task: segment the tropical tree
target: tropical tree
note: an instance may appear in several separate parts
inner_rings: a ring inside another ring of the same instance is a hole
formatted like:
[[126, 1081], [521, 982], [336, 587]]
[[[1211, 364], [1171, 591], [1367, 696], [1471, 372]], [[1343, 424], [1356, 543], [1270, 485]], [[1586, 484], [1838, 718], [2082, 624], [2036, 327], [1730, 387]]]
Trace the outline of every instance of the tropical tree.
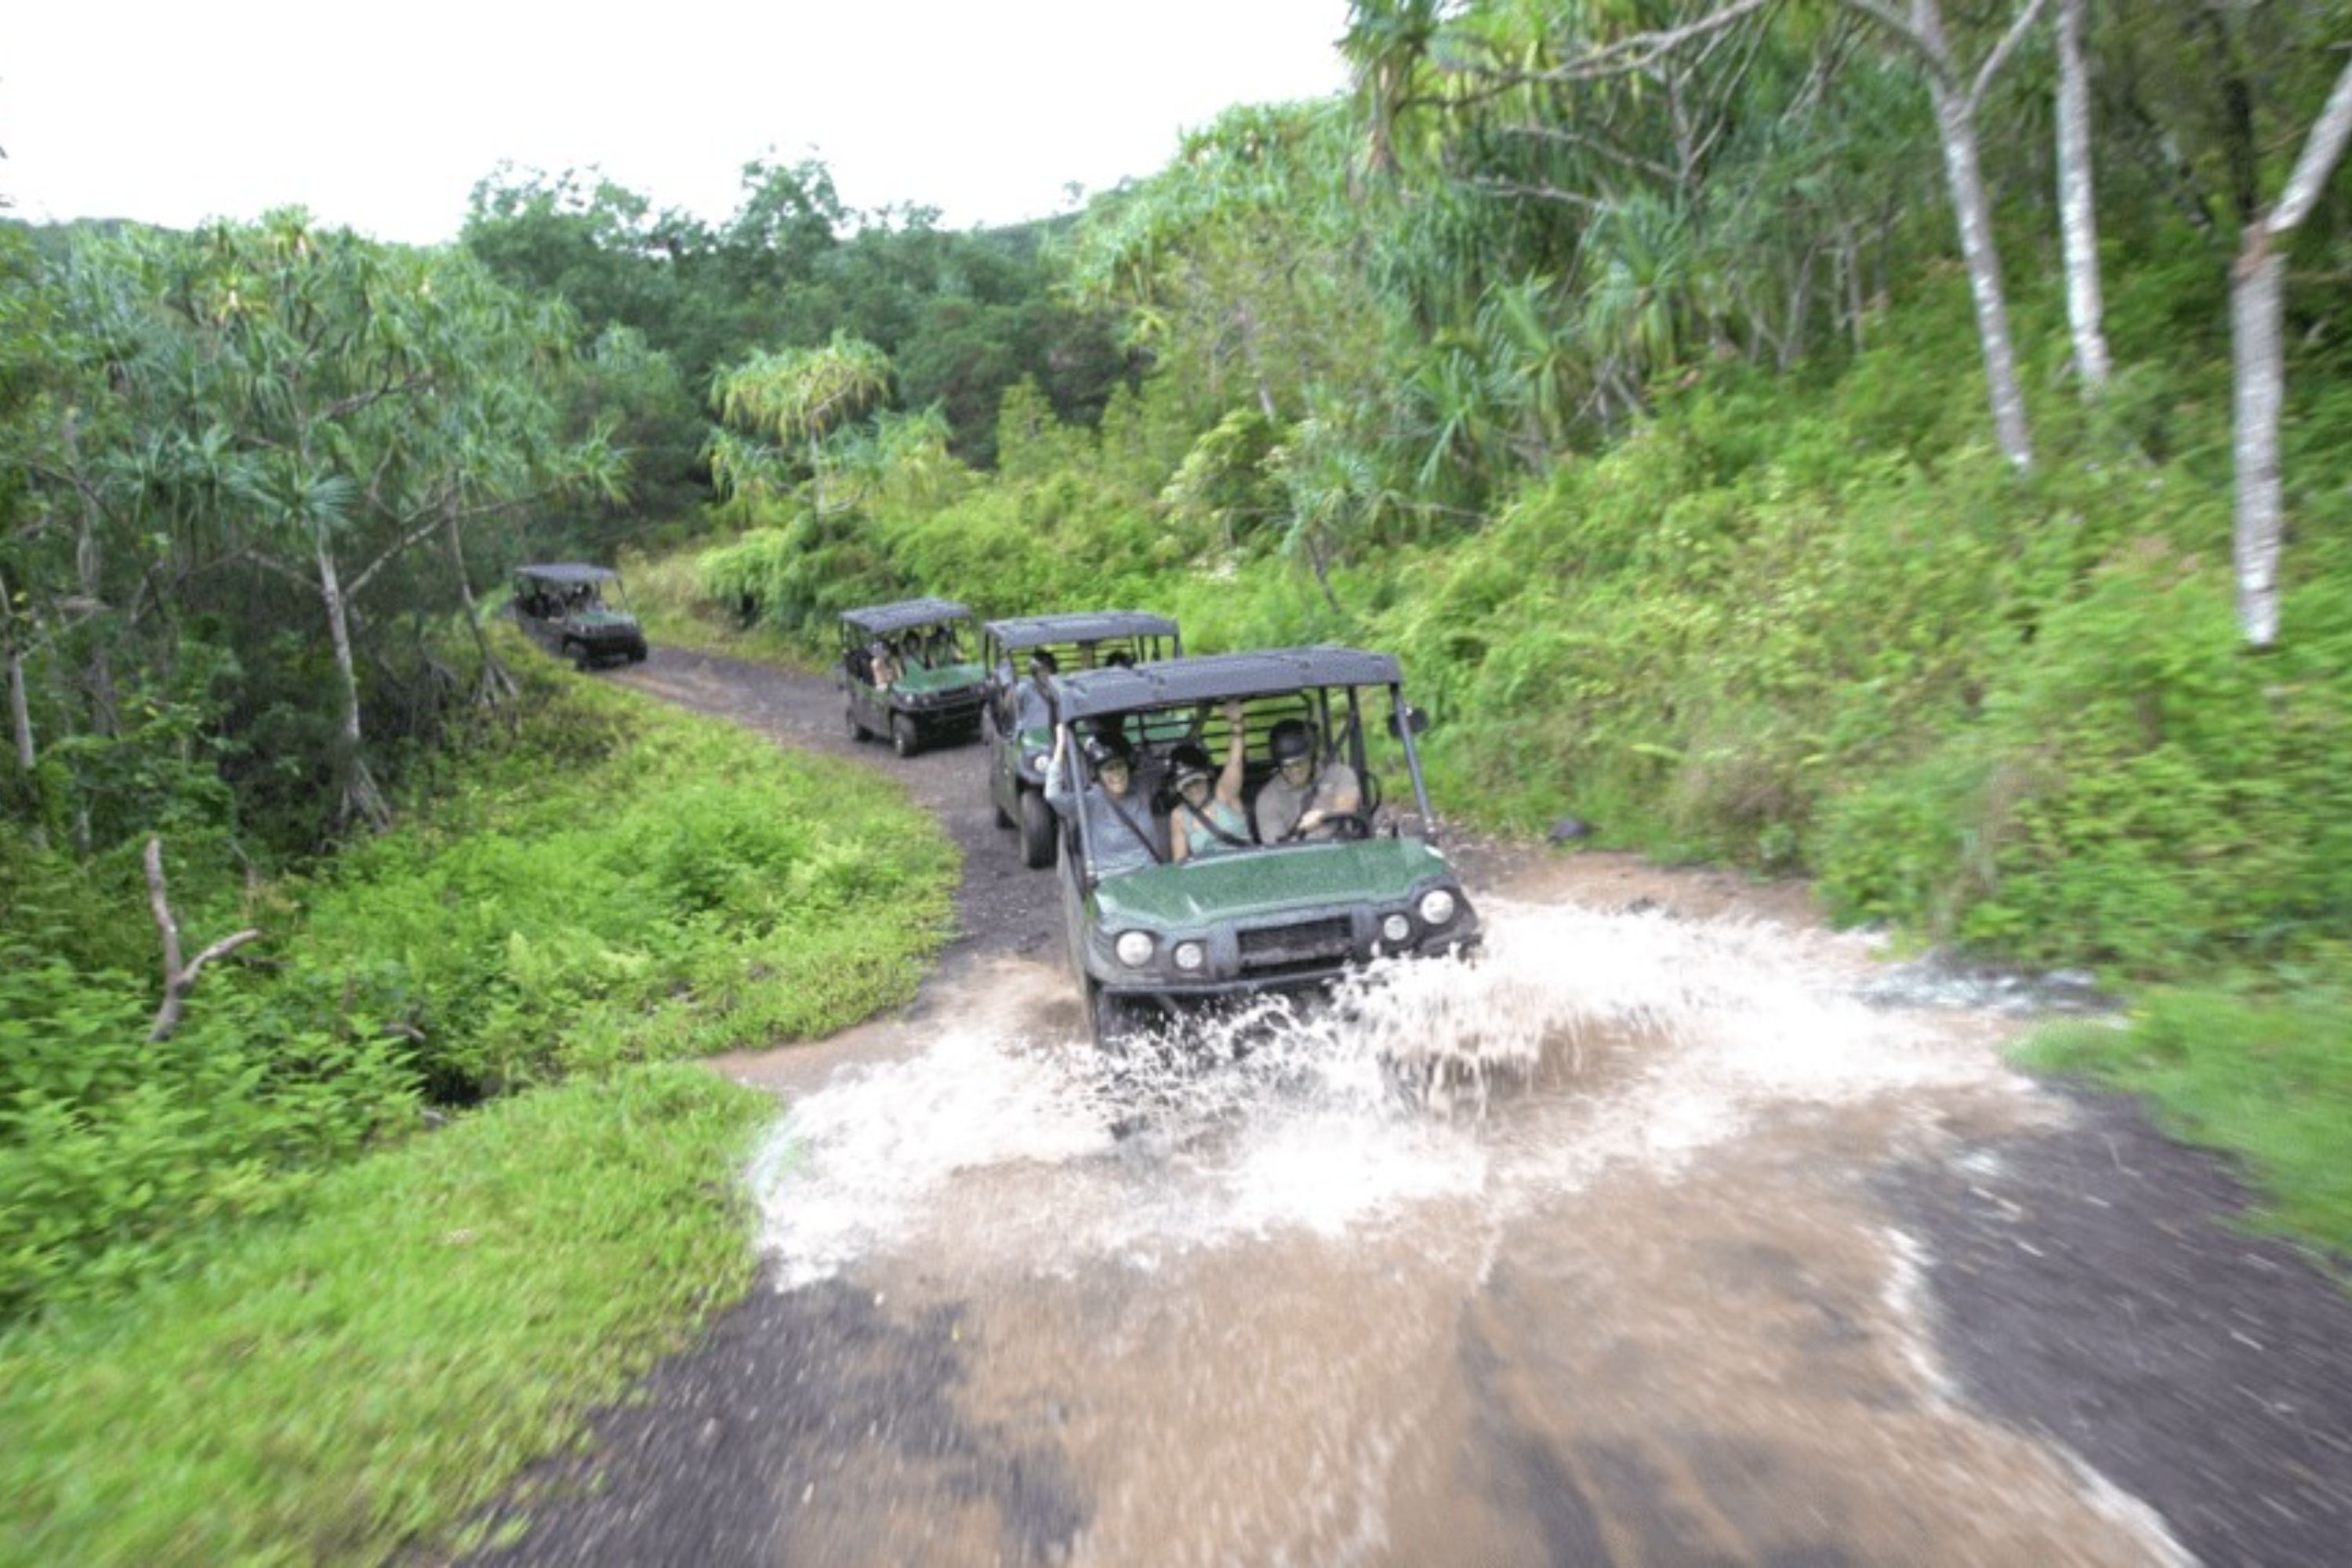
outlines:
[[[830, 510], [826, 482], [836, 464], [826, 444], [874, 412], [888, 396], [893, 374], [887, 356], [873, 344], [839, 333], [824, 348], [763, 351], [719, 373], [713, 382], [711, 401], [726, 427], [773, 443], [785, 453], [798, 453], [804, 463], [813, 510], [821, 515]], [[713, 474], [722, 497], [773, 487], [778, 471], [774, 455], [754, 443], [720, 439], [709, 447]]]

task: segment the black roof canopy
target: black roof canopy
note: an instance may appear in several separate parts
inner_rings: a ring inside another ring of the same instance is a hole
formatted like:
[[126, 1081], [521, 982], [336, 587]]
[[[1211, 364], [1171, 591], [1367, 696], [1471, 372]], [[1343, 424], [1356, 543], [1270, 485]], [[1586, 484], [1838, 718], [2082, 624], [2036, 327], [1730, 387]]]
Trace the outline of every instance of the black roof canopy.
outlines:
[[1182, 703], [1252, 698], [1323, 687], [1401, 685], [1402, 668], [1391, 656], [1338, 647], [1320, 646], [1161, 660], [1131, 668], [1110, 668], [1055, 678], [1054, 684], [1060, 717], [1065, 721]]
[[566, 563], [520, 565], [513, 569], [517, 577], [565, 585], [601, 583], [618, 579], [616, 571], [593, 564]]
[[844, 611], [840, 619], [848, 626], [871, 635], [887, 635], [946, 621], [969, 619], [970, 610], [957, 603], [933, 598], [921, 598]]
[[1012, 652], [1051, 644], [1097, 642], [1128, 637], [1178, 637], [1178, 624], [1167, 617], [1142, 612], [1111, 610], [1002, 619], [985, 623], [984, 629]]

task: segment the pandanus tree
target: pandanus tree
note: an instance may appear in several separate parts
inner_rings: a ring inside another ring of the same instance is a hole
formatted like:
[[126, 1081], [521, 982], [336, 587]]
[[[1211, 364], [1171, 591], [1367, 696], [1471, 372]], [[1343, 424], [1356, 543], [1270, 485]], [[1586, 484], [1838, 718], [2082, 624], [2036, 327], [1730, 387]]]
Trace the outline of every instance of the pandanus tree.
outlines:
[[889, 395], [893, 373], [886, 353], [869, 342], [838, 333], [824, 347], [761, 351], [717, 374], [710, 398], [723, 424], [708, 448], [715, 483], [722, 498], [740, 497], [755, 502], [779, 492], [782, 478], [794, 463], [804, 463], [811, 506], [820, 516], [829, 510], [828, 483], [840, 465], [828, 445], [883, 405]]
[[[365, 605], [397, 585], [421, 646], [433, 617], [472, 605], [463, 534], [468, 521], [517, 509], [562, 485], [618, 487], [619, 459], [600, 437], [565, 444], [539, 386], [570, 330], [559, 308], [524, 305], [466, 258], [380, 245], [286, 211], [254, 225], [220, 225], [189, 236], [142, 231], [77, 243], [58, 279], [82, 370], [25, 438], [38, 531], [76, 539], [72, 602], [82, 617], [106, 620], [123, 656], [168, 668], [179, 619], [200, 613], [248, 664], [288, 656], [263, 584], [275, 581], [315, 615], [331, 673], [328, 773], [334, 826], [383, 821], [388, 810], [369, 742], [364, 664], [395, 668], [383, 637], [372, 637]], [[109, 670], [93, 665], [89, 685], [111, 684]]]
[[196, 348], [193, 440], [222, 431], [236, 458], [228, 487], [240, 505], [236, 530], [250, 558], [314, 595], [331, 648], [337, 695], [337, 820], [381, 823], [389, 814], [366, 748], [354, 625], [363, 595], [388, 574], [408, 570], [436, 535], [452, 558], [451, 597], [473, 615], [461, 538], [466, 519], [511, 509], [567, 483], [617, 488], [618, 461], [598, 437], [566, 449], [554, 440], [555, 413], [532, 386], [571, 334], [560, 309], [525, 305], [462, 257], [383, 247], [343, 231], [318, 230], [299, 211], [277, 214], [256, 226], [216, 226], [164, 263], [176, 275], [169, 295], [183, 338]]

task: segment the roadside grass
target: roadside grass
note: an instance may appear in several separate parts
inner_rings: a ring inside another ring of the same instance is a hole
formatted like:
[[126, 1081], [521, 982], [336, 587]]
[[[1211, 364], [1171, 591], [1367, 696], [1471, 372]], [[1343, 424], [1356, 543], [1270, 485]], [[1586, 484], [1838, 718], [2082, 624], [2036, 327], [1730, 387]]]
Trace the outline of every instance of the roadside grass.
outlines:
[[2074, 1023], [2041, 1032], [2018, 1053], [2021, 1064], [2038, 1070], [2085, 1075], [2109, 1087], [2150, 1096], [2164, 1124], [2180, 1137], [2241, 1155], [2266, 1200], [2263, 1223], [2318, 1245], [2339, 1265], [2352, 1258], [2352, 986], [2334, 978], [2265, 995], [2217, 988], [2154, 990], [2141, 997], [2124, 1027]]
[[414, 1034], [436, 1081], [501, 1089], [636, 1060], [705, 1055], [825, 1034], [913, 996], [927, 957], [950, 932], [957, 852], [927, 815], [854, 763], [789, 752], [738, 727], [688, 715], [617, 686], [576, 679], [541, 661], [529, 668], [529, 741], [467, 763], [423, 825], [360, 846], [338, 859], [335, 884], [310, 900], [303, 962], [355, 1010]]
[[[956, 850], [925, 812], [855, 764], [787, 752], [758, 736], [571, 673], [514, 644], [523, 694], [507, 720], [436, 765], [439, 778], [406, 823], [258, 896], [268, 962], [209, 973], [170, 1053], [136, 1047], [147, 1006], [137, 976], [47, 964], [40, 986], [0, 987], [22, 1104], [0, 1107], [0, 1283], [17, 1287], [0, 1341], [0, 1563], [355, 1563], [462, 1548], [481, 1507], [529, 1464], [578, 1440], [588, 1413], [745, 1288], [755, 1262], [738, 1180], [751, 1135], [774, 1102], [669, 1059], [826, 1034], [909, 997], [950, 922]], [[440, 1131], [416, 1136], [421, 1100], [479, 1101]], [[138, 1072], [92, 1072], [92, 1041], [138, 1058]], [[291, 1138], [316, 1121], [335, 1137]]]
[[201, 1271], [166, 1281], [127, 1303], [75, 1311], [0, 1339], [0, 1561], [87, 1563], [380, 1562], [406, 1546], [458, 1546], [465, 1523], [527, 1463], [580, 1439], [590, 1407], [606, 1400], [747, 1286], [754, 1265], [736, 1172], [772, 1100], [688, 1067], [654, 1066], [497, 1101], [439, 1133], [331, 1172], [298, 1221], [248, 1228], [225, 1241]]
[[632, 606], [651, 643], [802, 669], [814, 668], [811, 649], [784, 632], [763, 622], [745, 626], [701, 591], [700, 557], [713, 543], [707, 540], [658, 555], [625, 552], [621, 565]]

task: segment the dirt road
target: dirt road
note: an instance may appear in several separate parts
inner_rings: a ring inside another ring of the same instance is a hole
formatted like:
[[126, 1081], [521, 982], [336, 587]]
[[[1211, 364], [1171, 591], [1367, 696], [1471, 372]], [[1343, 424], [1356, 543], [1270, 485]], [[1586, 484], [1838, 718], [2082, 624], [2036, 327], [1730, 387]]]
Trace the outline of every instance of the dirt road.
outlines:
[[[820, 1044], [719, 1064], [790, 1106], [757, 1169], [769, 1279], [601, 1424], [593, 1452], [541, 1475], [513, 1506], [531, 1528], [490, 1562], [533, 1563], [2096, 1563], [2342, 1562], [2352, 1543], [2352, 1303], [2294, 1250], [2234, 1226], [2242, 1194], [2214, 1161], [2160, 1139], [2127, 1103], [2055, 1091], [2008, 1071], [2000, 1049], [2048, 995], [1887, 962], [1868, 939], [1822, 930], [1798, 890], [1517, 846], [1456, 847], [1493, 939], [1475, 969], [1426, 965], [1362, 996], [1345, 1025], [1307, 1019], [1236, 1069], [1146, 1082], [1105, 1080], [1055, 955], [1058, 914], [1046, 876], [1024, 870], [987, 803], [977, 747], [897, 761], [849, 741], [831, 687], [749, 666], [668, 651], [617, 679], [804, 747], [860, 753], [936, 812], [964, 849], [963, 934], [908, 1012]], [[1488, 1089], [1409, 1104], [1378, 1059], [1405, 1051]], [[1139, 1092], [1150, 1101], [1141, 1133], [1109, 1132]]]

